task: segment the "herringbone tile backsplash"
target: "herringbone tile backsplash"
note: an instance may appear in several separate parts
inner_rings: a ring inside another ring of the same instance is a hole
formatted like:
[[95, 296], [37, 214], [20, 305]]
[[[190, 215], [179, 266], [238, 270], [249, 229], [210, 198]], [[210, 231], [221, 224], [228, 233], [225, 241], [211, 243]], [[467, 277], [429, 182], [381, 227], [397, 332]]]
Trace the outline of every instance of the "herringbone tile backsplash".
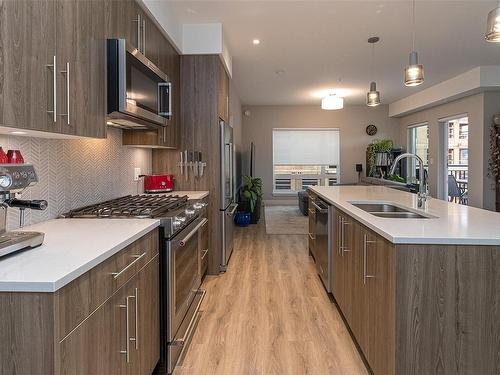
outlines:
[[[108, 138], [104, 140], [85, 139], [79, 140], [60, 140], [0, 135], [0, 144], [6, 153], [8, 149], [20, 149], [26, 163], [33, 163], [39, 178], [39, 183], [27, 190], [17, 197], [21, 199], [44, 199], [48, 201], [48, 208], [44, 211], [26, 210], [25, 217], [25, 225], [51, 219], [71, 209], [95, 203], [129, 194], [136, 194], [142, 192], [142, 183], [133, 182], [133, 167], [140, 167], [142, 173], [150, 173], [152, 164], [151, 150], [136, 148], [122, 147], [121, 129], [108, 128]], [[19, 210], [15, 208], [9, 208], [7, 224], [9, 230], [17, 228], [19, 224]]]

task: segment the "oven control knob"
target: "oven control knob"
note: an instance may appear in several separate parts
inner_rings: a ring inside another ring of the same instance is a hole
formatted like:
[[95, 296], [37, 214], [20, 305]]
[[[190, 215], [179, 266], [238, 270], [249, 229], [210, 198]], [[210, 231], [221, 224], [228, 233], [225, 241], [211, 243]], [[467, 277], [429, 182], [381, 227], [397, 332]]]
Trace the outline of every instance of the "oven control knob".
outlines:
[[183, 223], [186, 221], [186, 218], [181, 216], [179, 217], [176, 216], [174, 219], [174, 221], [177, 221], [182, 224]]
[[204, 207], [205, 207], [206, 204], [201, 202], [197, 202], [199, 203], [196, 203], [192, 206], [196, 209], [200, 209]]
[[6, 189], [10, 187], [12, 183], [12, 179], [11, 176], [7, 175], [1, 175], [0, 178], [0, 188]]
[[186, 215], [193, 215], [195, 214], [195, 210], [191, 209], [186, 209], [185, 211]]

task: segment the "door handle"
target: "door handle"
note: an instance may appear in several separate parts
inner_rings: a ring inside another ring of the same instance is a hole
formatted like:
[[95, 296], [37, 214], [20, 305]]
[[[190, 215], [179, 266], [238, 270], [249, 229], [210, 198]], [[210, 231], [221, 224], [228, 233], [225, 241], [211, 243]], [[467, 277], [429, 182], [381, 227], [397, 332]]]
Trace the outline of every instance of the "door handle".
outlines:
[[142, 43], [141, 49], [142, 47], [142, 52], [145, 56], [146, 37], [145, 39], [146, 28], [145, 21], [145, 20], [143, 17], [142, 22]]
[[233, 207], [231, 211], [226, 214], [229, 216], [235, 215], [234, 214], [238, 206], [238, 204], [233, 204]]
[[119, 305], [120, 309], [125, 309], [126, 313], [126, 346], [125, 350], [120, 350], [120, 354], [124, 354], [126, 357], [126, 362], [129, 363], [130, 361], [130, 344], [129, 333], [130, 335], [129, 328], [129, 303], [130, 297], [126, 296], [126, 303], [124, 306], [123, 304]]
[[132, 22], [137, 22], [137, 48], [140, 52], [141, 50], [141, 17], [139, 13], [137, 16], [137, 19], [132, 20]]
[[341, 232], [342, 234], [342, 256], [344, 252], [348, 252], [352, 251], [345, 245], [345, 230], [344, 226], [347, 225], [351, 224], [342, 218], [341, 222], [342, 228]]
[[51, 110], [47, 110], [47, 113], [52, 113], [53, 115], [53, 120], [55, 124], [57, 121], [57, 60], [55, 54], [53, 57], [53, 63], [51, 64], [46, 64], [46, 67], [51, 68], [52, 68], [53, 72], [53, 109]]
[[135, 342], [135, 350], [139, 349], [139, 338], [138, 330], [139, 332], [138, 323], [138, 309], [139, 299], [138, 301], [139, 295], [138, 289], [136, 286], [134, 296], [130, 296], [129, 298], [134, 298], [135, 302], [135, 323], [134, 321], [135, 329], [135, 334], [133, 338], [130, 338], [130, 342], [131, 341]]
[[368, 275], [367, 272], [367, 251], [368, 251], [367, 247], [369, 243], [374, 243], [377, 241], [370, 241], [366, 238], [368, 237], [366, 233], [364, 234], [363, 247], [363, 284], [366, 285], [366, 280], [369, 278], [375, 278], [375, 276], [373, 275]]
[[66, 61], [66, 69], [62, 71], [61, 72], [61, 73], [66, 75], [66, 89], [67, 93], [66, 97], [67, 103], [67, 108], [66, 113], [60, 114], [60, 116], [66, 116], [67, 120], [67, 125], [70, 125], [70, 63]]
[[189, 240], [208, 220], [205, 218], [203, 218], [201, 222], [196, 225], [180, 242], [180, 246], [183, 247], [186, 245]]
[[318, 205], [313, 201], [312, 202], [311, 202], [316, 209], [317, 209], [319, 213], [326, 213], [328, 212], [328, 208], [323, 208]]

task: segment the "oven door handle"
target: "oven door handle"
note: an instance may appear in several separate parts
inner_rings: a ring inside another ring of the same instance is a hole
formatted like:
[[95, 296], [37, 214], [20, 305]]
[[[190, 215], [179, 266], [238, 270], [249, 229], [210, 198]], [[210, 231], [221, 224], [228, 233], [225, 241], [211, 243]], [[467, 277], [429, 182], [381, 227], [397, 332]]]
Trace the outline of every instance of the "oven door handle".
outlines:
[[184, 346], [191, 335], [192, 333], [197, 316], [206, 293], [206, 291], [202, 289], [200, 289], [195, 292], [201, 294], [201, 298], [198, 302], [195, 312], [191, 318], [191, 319], [186, 330], [184, 337], [174, 340], [173, 344], [176, 345], [180, 346]]
[[180, 239], [180, 246], [183, 247], [185, 246], [190, 239], [208, 220], [205, 218], [203, 218], [200, 223], [197, 224], [181, 241]]

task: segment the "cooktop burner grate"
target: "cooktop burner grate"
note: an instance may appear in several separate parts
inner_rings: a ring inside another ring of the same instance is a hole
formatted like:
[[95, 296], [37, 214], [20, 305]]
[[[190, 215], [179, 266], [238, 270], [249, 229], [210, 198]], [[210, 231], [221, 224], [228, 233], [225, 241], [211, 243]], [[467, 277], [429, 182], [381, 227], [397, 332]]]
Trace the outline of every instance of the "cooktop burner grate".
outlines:
[[88, 206], [73, 210], [61, 216], [68, 218], [92, 218], [99, 217], [108, 218], [112, 217], [153, 218], [161, 217], [185, 205], [188, 199], [188, 196], [136, 195], [130, 195], [119, 198]]

